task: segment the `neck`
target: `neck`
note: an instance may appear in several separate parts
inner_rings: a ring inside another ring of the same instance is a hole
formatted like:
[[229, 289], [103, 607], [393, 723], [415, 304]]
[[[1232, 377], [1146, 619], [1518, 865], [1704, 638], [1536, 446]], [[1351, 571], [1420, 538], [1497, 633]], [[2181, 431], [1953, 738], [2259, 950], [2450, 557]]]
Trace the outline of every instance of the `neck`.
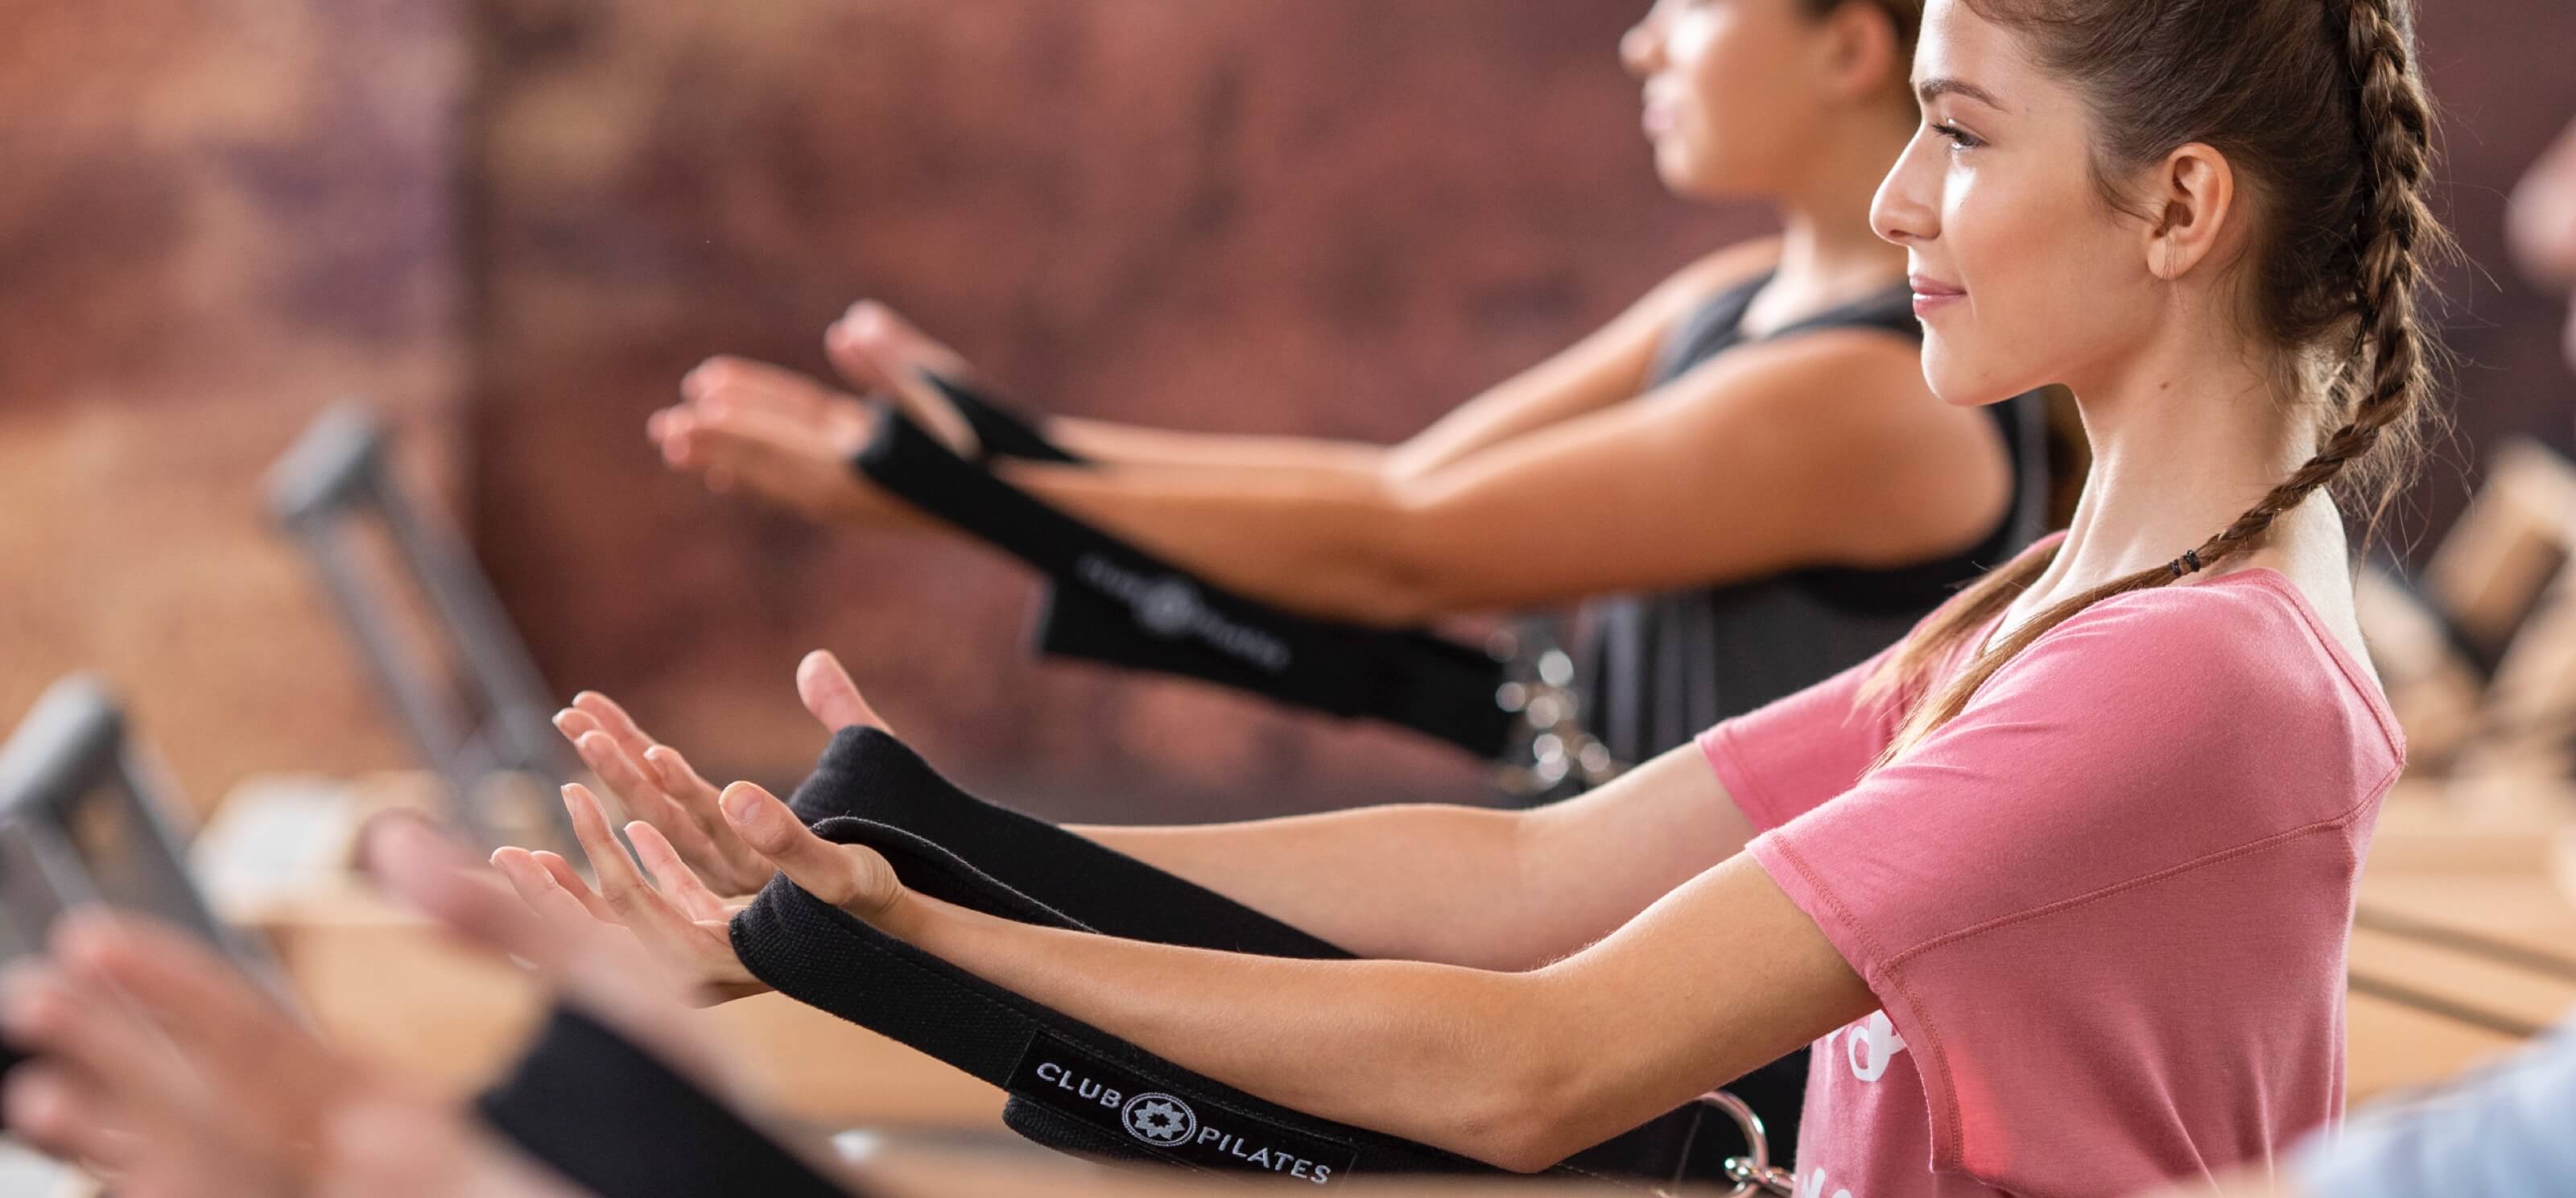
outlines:
[[[2258, 354], [2213, 322], [2177, 322], [2175, 327], [2086, 379], [2070, 380], [2094, 460], [2067, 539], [2051, 566], [2032, 587], [2036, 603], [2051, 602], [2141, 570], [2166, 565], [2225, 528], [2285, 479], [2313, 452], [2315, 433], [2309, 405], [2283, 391]], [[2323, 519], [2341, 539], [2331, 500], [2321, 491], [2275, 522], [2276, 537]], [[2242, 556], [2216, 569], [2243, 564]]]
[[1857, 114], [1847, 129], [1829, 130], [1815, 142], [1820, 148], [1775, 198], [1783, 246], [1777, 276], [1780, 291], [1824, 306], [1869, 294], [1904, 276], [1907, 255], [1902, 247], [1879, 238], [1871, 227], [1870, 210], [1876, 189], [1905, 146], [1909, 132], [1874, 110]]

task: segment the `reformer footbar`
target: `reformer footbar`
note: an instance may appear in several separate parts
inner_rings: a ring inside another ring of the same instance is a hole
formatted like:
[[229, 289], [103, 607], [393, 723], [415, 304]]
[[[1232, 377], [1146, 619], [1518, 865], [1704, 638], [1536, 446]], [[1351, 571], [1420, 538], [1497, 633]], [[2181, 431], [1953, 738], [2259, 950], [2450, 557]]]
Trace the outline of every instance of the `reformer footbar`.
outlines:
[[[1222, 895], [1044, 821], [995, 805], [957, 788], [898, 739], [878, 729], [854, 727], [837, 732], [815, 771], [789, 800], [793, 811], [821, 831], [827, 824], [887, 855], [907, 882], [928, 894], [1006, 918], [1167, 944], [1308, 959], [1351, 959], [1350, 953]], [[1729, 1168], [1768, 1169], [1768, 1149], [1758, 1118], [1730, 1095], [1714, 1095], [1580, 1154], [1569, 1165], [1592, 1174], [1658, 1181], [1744, 1181]], [[838, 1007], [762, 977], [797, 998], [879, 1031], [985, 1078], [984, 1071], [870, 1020], [896, 1018], [889, 1005], [927, 999], [890, 1000], [874, 988], [888, 983], [871, 964], [857, 969], [827, 956], [812, 983], [842, 990]], [[1071, 1151], [1134, 1156], [1134, 1144], [1106, 1137], [1040, 1100], [1051, 1096], [1013, 1090], [1004, 1122], [1041, 1143]], [[793, 908], [834, 937], [849, 931], [809, 910]], [[940, 962], [950, 972], [946, 986], [993, 988]], [[979, 1012], [979, 1001], [934, 1010]], [[744, 949], [743, 924], [736, 923], [736, 949]]]
[[699, 1198], [713, 1194], [757, 1194], [767, 1198], [852, 1198], [853, 1189], [832, 1182], [652, 1055], [576, 1009], [559, 1006], [511, 1072], [475, 1100], [484, 1121], [528, 1154], [600, 1198]]
[[[1196, 678], [1335, 716], [1372, 718], [1410, 728], [1489, 760], [1512, 747], [1533, 684], [1520, 688], [1523, 710], [1507, 709], [1505, 684], [1515, 680], [1509, 664], [1475, 648], [1419, 632], [1383, 630], [1295, 615], [1216, 586], [1051, 507], [953, 453], [891, 407], [881, 412], [876, 437], [853, 459], [857, 470], [900, 498], [1033, 566], [1051, 579], [1054, 588], [1039, 630], [1039, 648], [1046, 653]], [[1588, 760], [1576, 749], [1569, 758], [1614, 774], [1614, 763]]]

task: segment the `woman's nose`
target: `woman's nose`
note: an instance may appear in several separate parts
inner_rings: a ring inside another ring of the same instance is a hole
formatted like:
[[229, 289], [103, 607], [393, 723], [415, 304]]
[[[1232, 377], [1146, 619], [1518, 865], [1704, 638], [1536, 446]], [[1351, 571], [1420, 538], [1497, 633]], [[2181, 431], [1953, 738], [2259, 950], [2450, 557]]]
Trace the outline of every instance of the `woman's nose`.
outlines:
[[1631, 75], [1642, 79], [1654, 73], [1660, 65], [1660, 35], [1653, 27], [1654, 21], [1652, 15], [1630, 28], [1623, 36], [1620, 43], [1620, 56], [1624, 66]]
[[1932, 239], [1938, 234], [1936, 193], [1937, 173], [1921, 152], [1924, 138], [1919, 133], [1882, 182], [1871, 204], [1870, 217], [1873, 231], [1884, 240], [1901, 245]]

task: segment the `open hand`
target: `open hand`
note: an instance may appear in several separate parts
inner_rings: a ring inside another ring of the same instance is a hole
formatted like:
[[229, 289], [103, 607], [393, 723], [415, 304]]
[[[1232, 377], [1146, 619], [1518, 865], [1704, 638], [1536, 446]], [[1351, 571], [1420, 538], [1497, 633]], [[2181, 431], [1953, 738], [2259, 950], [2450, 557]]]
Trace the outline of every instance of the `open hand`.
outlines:
[[87, 912], [65, 918], [51, 940], [50, 958], [13, 965], [4, 1008], [8, 1035], [37, 1058], [9, 1074], [5, 1098], [11, 1132], [46, 1153], [87, 1164], [112, 1178], [116, 1194], [161, 1198], [417, 1198], [471, 1193], [517, 1198], [574, 1198], [575, 1191], [495, 1140], [463, 1106], [407, 1079], [323, 1044], [230, 964], [186, 933], [138, 917]]
[[[720, 807], [722, 792], [695, 771], [678, 749], [651, 738], [620, 705], [601, 693], [584, 691], [553, 721], [612, 795], [625, 818], [650, 824], [670, 853], [717, 896], [745, 896], [757, 890], [777, 871], [776, 863], [741, 838]], [[818, 651], [802, 660], [796, 678], [801, 701], [828, 733], [852, 726], [886, 728], [832, 654]]]
[[745, 491], [776, 506], [817, 521], [880, 523], [908, 520], [910, 508], [878, 489], [852, 467], [851, 459], [873, 436], [875, 415], [867, 403], [786, 368], [726, 355], [708, 360], [682, 379], [682, 402], [649, 417], [646, 431], [671, 469], [697, 474], [713, 492]]
[[854, 305], [826, 331], [825, 352], [845, 380], [869, 394], [889, 397], [905, 414], [958, 455], [973, 460], [981, 454], [980, 442], [971, 425], [945, 397], [922, 378], [924, 370], [958, 382], [971, 381], [975, 372], [960, 354], [931, 338], [891, 308], [877, 301], [862, 301]]
[[[636, 819], [624, 827], [643, 869], [618, 844], [599, 798], [577, 783], [562, 790], [575, 832], [599, 882], [595, 891], [565, 858], [549, 852], [504, 847], [492, 861], [540, 918], [567, 930], [601, 926], [622, 928], [657, 959], [689, 980], [697, 1001], [713, 1004], [768, 989], [738, 960], [727, 927], [743, 904], [711, 890], [672, 842], [648, 820]], [[865, 920], [889, 917], [907, 894], [884, 857], [864, 847], [833, 844], [812, 833], [781, 800], [756, 784], [738, 781], [716, 795], [715, 807], [734, 850], [747, 851], [809, 892]], [[884, 727], [835, 658], [819, 650], [799, 664], [798, 689], [810, 711], [828, 728]]]

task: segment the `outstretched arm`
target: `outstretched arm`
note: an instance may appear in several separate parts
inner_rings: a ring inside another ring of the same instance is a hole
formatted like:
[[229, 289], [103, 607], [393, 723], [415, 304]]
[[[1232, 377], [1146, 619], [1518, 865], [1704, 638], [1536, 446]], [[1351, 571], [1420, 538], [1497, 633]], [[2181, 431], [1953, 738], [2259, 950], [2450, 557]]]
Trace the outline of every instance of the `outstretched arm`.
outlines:
[[[1057, 443], [1095, 462], [1227, 473], [1273, 483], [1293, 478], [1352, 481], [1418, 477], [1524, 434], [1636, 396], [1642, 390], [1653, 355], [1670, 328], [1708, 294], [1756, 273], [1778, 258], [1777, 239], [1763, 239], [1714, 253], [1672, 276], [1602, 328], [1541, 363], [1475, 397], [1396, 447], [1301, 437], [1198, 433], [1060, 416], [1043, 418], [1044, 432]], [[918, 421], [957, 445], [972, 434], [937, 394], [910, 386], [915, 370], [928, 369], [959, 380], [975, 376], [970, 363], [883, 304], [862, 301], [826, 332], [826, 347], [837, 369], [856, 386], [893, 396]]]
[[[1754, 832], [1692, 747], [1661, 756], [1585, 797], [1533, 810], [1513, 811], [1431, 804], [1388, 805], [1270, 820], [1178, 827], [1077, 827], [1070, 830], [1201, 885], [1361, 956], [1510, 969], [1535, 968], [1603, 937], [1667, 892], [1738, 851]], [[678, 750], [651, 739], [621, 707], [605, 696], [586, 691], [555, 719], [628, 816], [654, 830], [636, 846], [685, 861], [691, 872], [722, 895], [746, 894], [768, 880], [775, 867], [733, 833], [718, 807], [719, 789], [695, 774]], [[799, 695], [826, 729], [880, 723], [832, 655], [817, 652], [799, 666]], [[606, 846], [614, 839], [587, 794], [573, 797], [576, 828]], [[547, 867], [547, 856], [513, 852], [504, 862], [522, 870]]]
[[1363, 957], [1515, 970], [1535, 969], [1607, 936], [1665, 894], [1739, 851], [1755, 832], [1693, 746], [1682, 746], [1575, 800], [1516, 812], [1439, 804], [1380, 806], [1254, 822], [1172, 827], [1079, 826], [1070, 830], [1206, 887]]
[[[817, 838], [778, 799], [745, 782], [724, 790], [720, 812], [733, 831], [810, 893], [989, 980], [1218, 1080], [1296, 1109], [1436, 1145], [1509, 1168], [1534, 1170], [1646, 1120], [1869, 1011], [1875, 1000], [1818, 929], [1750, 859], [1739, 853], [1688, 882], [1594, 945], [1523, 973], [1401, 961], [1303, 961], [1208, 952], [1046, 929], [995, 919], [907, 892], [882, 856]], [[684, 867], [665, 857], [654, 866], [661, 893], [643, 884], [592, 831], [585, 837], [609, 893], [594, 898], [570, 871], [525, 878], [538, 898], [559, 886], [641, 928], [643, 943], [660, 951], [674, 941], [650, 925], [688, 922], [673, 902], [704, 901]], [[716, 981], [741, 965], [693, 958], [687, 966]]]
[[1812, 564], [1895, 565], [1954, 551], [1987, 535], [2010, 501], [2010, 463], [1986, 413], [1942, 405], [1926, 393], [1913, 347], [1881, 333], [1833, 330], [1751, 347], [1712, 362], [1645, 397], [1565, 420], [1409, 479], [1256, 481], [1142, 468], [1104, 470], [1012, 463], [1004, 476], [1055, 505], [1231, 588], [1309, 614], [1376, 624], [1411, 625], [1443, 613], [1539, 605], [1594, 594], [1719, 583]]
[[1870, 1011], [1876, 1001], [1812, 923], [1749, 858], [1739, 855], [1671, 894], [1601, 942], [1547, 968], [1517, 973], [1394, 961], [1317, 962], [1242, 956], [1029, 927], [905, 893], [875, 909], [857, 902], [854, 913], [981, 976], [1218, 1080], [1299, 1110], [1424, 1142], [1516, 1170], [1537, 1170], [1678, 1105]]

